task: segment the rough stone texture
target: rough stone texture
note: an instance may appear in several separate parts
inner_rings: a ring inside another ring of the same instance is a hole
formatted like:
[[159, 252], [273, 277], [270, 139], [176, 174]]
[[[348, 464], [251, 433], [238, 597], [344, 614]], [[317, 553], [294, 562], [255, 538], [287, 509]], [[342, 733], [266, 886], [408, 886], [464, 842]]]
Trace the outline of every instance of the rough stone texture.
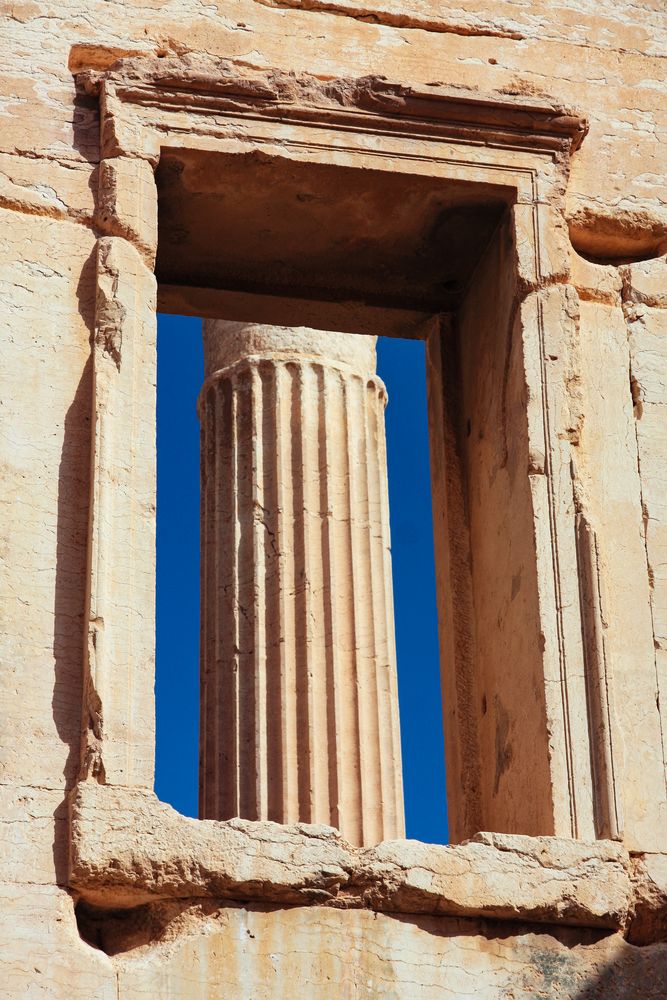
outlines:
[[[236, 819], [224, 822], [189, 820], [146, 793], [127, 794], [89, 784], [80, 786], [72, 805], [73, 828], [72, 883], [85, 899], [101, 907], [129, 906], [161, 898], [208, 896], [295, 904], [302, 900], [401, 913], [438, 913], [466, 916], [488, 916], [620, 929], [628, 922], [632, 901], [628, 858], [618, 844], [602, 841], [590, 845], [554, 839], [479, 833], [476, 841], [448, 848], [414, 841], [388, 841], [375, 847], [355, 850], [330, 827], [303, 824], [295, 827]], [[145, 844], [143, 856], [136, 846]]]
[[[667, 261], [662, 260], [641, 262], [624, 269], [624, 313], [627, 325], [630, 353], [630, 375], [634, 408], [638, 468], [641, 480], [642, 530], [650, 592], [650, 608], [653, 638], [656, 696], [664, 704], [667, 699], [667, 357]], [[667, 761], [667, 733], [663, 724], [662, 739], [663, 760]]]
[[629, 939], [640, 944], [650, 941], [667, 941], [667, 854], [646, 854], [637, 856], [633, 860], [632, 878], [635, 884], [634, 914], [630, 930]]
[[[664, 947], [633, 948], [615, 936], [600, 939], [590, 931], [579, 937], [565, 930], [548, 936], [535, 927], [518, 927], [511, 933], [507, 924], [427, 917], [395, 917], [361, 911], [320, 910], [316, 922], [310, 909], [300, 907], [282, 912], [230, 907], [218, 911], [195, 905], [181, 913], [152, 950], [143, 946], [141, 931], [136, 937], [137, 949], [115, 958], [121, 996], [146, 993], [186, 999], [194, 994], [267, 1000], [295, 996], [295, 983], [306, 983], [303, 995], [318, 998], [427, 1000], [487, 996], [495, 998], [575, 997], [579, 1000], [626, 1000], [630, 997], [662, 1000], [666, 986]], [[153, 930], [159, 935], [159, 920]]]
[[[102, 600], [92, 634], [109, 625], [108, 662], [119, 678], [107, 693], [110, 717], [102, 721], [84, 636], [91, 579], [88, 548], [90, 453], [94, 429], [93, 366], [107, 377], [112, 411], [126, 416], [118, 437], [135, 436], [139, 468], [151, 400], [132, 422], [126, 406], [130, 366], [116, 368], [114, 337], [97, 339], [91, 363], [98, 260], [108, 269], [113, 335], [119, 308], [150, 333], [155, 222], [152, 196], [138, 214], [124, 202], [123, 179], [153, 184], [146, 163], [101, 164], [97, 99], [75, 89], [73, 72], [104, 68], [121, 56], [208, 53], [250, 67], [349, 79], [374, 74], [407, 86], [457, 88], [546, 100], [581, 110], [591, 130], [571, 162], [565, 218], [575, 247], [599, 263], [572, 254], [571, 279], [580, 300], [578, 314], [569, 298], [568, 357], [554, 373], [551, 389], [560, 384], [561, 485], [574, 474], [575, 501], [587, 527], [591, 614], [590, 661], [609, 684], [607, 725], [599, 740], [614, 766], [618, 833], [637, 858], [634, 936], [644, 943], [664, 934], [664, 738], [656, 705], [666, 705], [667, 542], [664, 354], [666, 293], [667, 185], [664, 174], [666, 25], [663, 0], [541, 0], [522, 6], [509, 0], [461, 0], [448, 9], [431, 2], [320, 0], [132, 0], [101, 2], [19, 0], [2, 5], [0, 33], [0, 235], [2, 504], [0, 595], [3, 607], [0, 765], [5, 833], [3, 860], [0, 994], [9, 998], [294, 997], [297, 982], [308, 997], [443, 996], [665, 997], [665, 945], [627, 943], [619, 933], [427, 915], [417, 918], [360, 910], [176, 900], [157, 910], [132, 910], [131, 934], [106, 914], [80, 915], [82, 927], [115, 958], [81, 939], [68, 889], [66, 792], [79, 775], [82, 727], [87, 771], [114, 784], [151, 784], [150, 641], [135, 653], [143, 667], [130, 734], [138, 756], [128, 754], [128, 732], [114, 730], [112, 709], [128, 686], [128, 654], [124, 641], [128, 592], [146, 599], [145, 630], [151, 636], [151, 489], [127, 498], [110, 478], [117, 552], [134, 540], [135, 563]], [[570, 277], [557, 252], [547, 278], [522, 272], [523, 291]], [[134, 299], [112, 276], [117, 261], [145, 287]], [[543, 458], [530, 441], [534, 496], [544, 489]], [[151, 384], [150, 335], [136, 369]], [[513, 733], [499, 731], [499, 760], [507, 762]], [[94, 247], [97, 236], [120, 241], [113, 247]], [[104, 189], [118, 195], [97, 199], [100, 175]], [[103, 759], [99, 734], [109, 736]], [[460, 742], [464, 758], [475, 743]]]
[[[639, 945], [665, 937], [664, 857], [632, 860], [616, 843], [581, 844], [556, 839], [480, 834], [475, 841], [451, 848], [399, 840], [355, 851], [330, 827], [234, 821], [191, 821], [142, 791], [127, 794], [91, 784], [81, 786], [73, 802], [74, 840], [72, 880], [80, 894], [79, 919], [83, 936], [112, 955], [122, 989], [162, 989], [165, 996], [187, 997], [194, 981], [204, 992], [213, 983], [244, 995], [289, 996], [288, 983], [307, 982], [308, 995], [374, 996], [382, 983], [387, 996], [429, 997], [434, 990], [464, 990], [471, 968], [477, 968], [486, 996], [504, 996], [512, 981], [521, 998], [549, 988], [570, 997], [617, 996], [660, 997], [667, 981], [667, 945], [629, 946], [614, 934], [607, 936], [583, 928], [623, 928]], [[136, 852], [138, 839], [147, 846], [144, 854]]]

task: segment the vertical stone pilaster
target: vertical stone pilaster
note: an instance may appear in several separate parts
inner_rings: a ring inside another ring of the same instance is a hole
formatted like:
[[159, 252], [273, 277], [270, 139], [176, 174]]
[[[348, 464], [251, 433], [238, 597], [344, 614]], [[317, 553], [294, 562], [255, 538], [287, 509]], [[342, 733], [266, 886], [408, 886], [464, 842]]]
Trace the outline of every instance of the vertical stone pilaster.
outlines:
[[202, 586], [200, 815], [217, 819], [233, 817], [334, 824], [354, 844], [369, 844], [404, 834], [384, 429], [385, 385], [375, 376], [375, 342], [369, 337], [213, 321], [204, 323], [206, 378], [200, 398], [202, 437]]
[[82, 774], [113, 785], [152, 788], [154, 779], [155, 735], [154, 683], [155, 563], [155, 531], [156, 279], [134, 246], [121, 237], [101, 237], [97, 244], [96, 279], [96, 321], [92, 355], [94, 386], [93, 401], [92, 482], [89, 529], [87, 610], [82, 745]]

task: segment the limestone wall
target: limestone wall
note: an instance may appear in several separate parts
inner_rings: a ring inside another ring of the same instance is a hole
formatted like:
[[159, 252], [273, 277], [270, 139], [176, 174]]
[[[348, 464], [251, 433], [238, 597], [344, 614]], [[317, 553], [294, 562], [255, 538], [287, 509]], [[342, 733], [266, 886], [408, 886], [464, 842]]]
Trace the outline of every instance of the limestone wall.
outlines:
[[[607, 647], [616, 682], [620, 756], [637, 800], [627, 804], [641, 817], [642, 801], [665, 793], [643, 783], [665, 746], [658, 715], [637, 708], [667, 697], [667, 433], [665, 429], [667, 314], [667, 180], [664, 167], [667, 132], [667, 18], [662, 0], [538, 0], [526, 6], [507, 0], [457, 0], [457, 4], [395, 0], [267, 0], [102, 2], [21, 0], [0, 4], [0, 383], [2, 672], [0, 676], [1, 954], [0, 995], [9, 998], [55, 997], [348, 997], [513, 996], [664, 996], [665, 946], [627, 944], [619, 932], [539, 927], [436, 916], [395, 916], [343, 909], [180, 902], [178, 911], [140, 913], [136, 948], [111, 956], [80, 938], [69, 891], [66, 793], [78, 775], [92, 404], [90, 341], [94, 304], [95, 197], [99, 156], [97, 101], [75, 92], [74, 71], [107, 65], [121, 55], [207, 52], [252, 65], [329, 76], [384, 75], [393, 81], [548, 96], [585, 112], [591, 131], [574, 158], [567, 200], [569, 229], [576, 248], [611, 264], [590, 264], [573, 254], [573, 280], [581, 298], [577, 346], [580, 365], [572, 390], [573, 410], [581, 414], [578, 476], [598, 534]], [[659, 909], [664, 825], [636, 823], [630, 849], [651, 854], [645, 891]]]

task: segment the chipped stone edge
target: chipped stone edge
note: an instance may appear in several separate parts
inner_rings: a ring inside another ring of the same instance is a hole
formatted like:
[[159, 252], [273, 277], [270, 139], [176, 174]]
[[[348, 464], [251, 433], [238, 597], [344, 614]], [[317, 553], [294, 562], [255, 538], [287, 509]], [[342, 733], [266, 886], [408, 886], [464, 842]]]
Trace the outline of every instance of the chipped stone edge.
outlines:
[[412, 120], [425, 122], [431, 131], [439, 126], [477, 130], [488, 138], [489, 131], [498, 133], [500, 144], [516, 145], [517, 137], [540, 152], [577, 151], [589, 130], [588, 118], [578, 110], [554, 101], [547, 95], [527, 96], [499, 91], [484, 94], [461, 86], [407, 86], [376, 75], [324, 80], [316, 76], [255, 67], [227, 58], [192, 52], [161, 58], [147, 54], [121, 57], [102, 70], [98, 68], [79, 69], [76, 75], [77, 87], [86, 94], [101, 96], [103, 133], [107, 132], [106, 156], [129, 152], [113, 129], [114, 105], [150, 102], [173, 109], [178, 105], [198, 107], [204, 96], [218, 108], [250, 106], [256, 111], [281, 118], [311, 116], [316, 109], [321, 119], [336, 111], [374, 116], [385, 121], [390, 132]]
[[70, 803], [71, 838], [70, 887], [90, 905], [110, 909], [131, 907], [164, 900], [210, 898], [284, 905], [325, 905], [344, 908], [366, 908], [379, 912], [498, 919], [578, 926], [626, 932], [632, 921], [636, 885], [629, 855], [619, 844], [609, 841], [585, 843], [554, 838], [481, 833], [471, 840], [455, 846], [429, 845], [414, 841], [389, 841], [372, 848], [354, 849], [331, 827], [302, 824], [290, 826], [237, 819], [222, 822], [194, 820], [181, 815], [148, 791], [83, 782], [72, 793]]

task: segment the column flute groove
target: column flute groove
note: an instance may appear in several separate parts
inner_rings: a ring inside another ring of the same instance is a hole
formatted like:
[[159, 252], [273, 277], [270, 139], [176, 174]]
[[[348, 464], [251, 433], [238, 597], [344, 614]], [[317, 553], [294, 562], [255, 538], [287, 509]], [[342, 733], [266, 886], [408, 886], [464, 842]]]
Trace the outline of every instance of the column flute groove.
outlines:
[[340, 668], [338, 652], [339, 639], [336, 606], [337, 571], [335, 537], [333, 482], [335, 471], [335, 451], [332, 447], [332, 426], [331, 401], [336, 390], [336, 375], [322, 368], [319, 390], [322, 410], [320, 425], [320, 462], [327, 472], [321, 479], [321, 498], [323, 541], [323, 562], [325, 581], [325, 644], [327, 663], [327, 737], [329, 744], [329, 795], [331, 823], [335, 826], [340, 826], [340, 784], [343, 764], [341, 757], [343, 747], [340, 728]]
[[347, 548], [349, 570], [344, 576], [348, 589], [348, 610], [349, 632], [347, 647], [348, 657], [348, 675], [342, 681], [342, 690], [349, 692], [352, 735], [348, 740], [349, 752], [344, 808], [350, 830], [350, 837], [358, 842], [364, 842], [361, 811], [363, 807], [362, 773], [363, 757], [362, 733], [359, 700], [358, 671], [359, 630], [357, 598], [358, 590], [357, 581], [358, 573], [355, 549], [354, 506], [355, 465], [352, 430], [350, 418], [353, 394], [353, 379], [343, 381], [343, 410], [345, 425], [345, 482], [344, 505], [340, 511], [347, 528]]
[[228, 530], [231, 534], [216, 552], [216, 557], [220, 551], [229, 552], [227, 563], [231, 569], [231, 577], [225, 586], [225, 614], [222, 627], [232, 640], [232, 648], [229, 654], [229, 660], [220, 664], [220, 670], [228, 674], [226, 689], [228, 701], [227, 705], [223, 696], [224, 689], [221, 685], [222, 710], [219, 716], [221, 739], [228, 751], [227, 774], [219, 778], [220, 785], [230, 785], [228, 795], [217, 811], [239, 814], [241, 809], [240, 792], [240, 698], [239, 681], [240, 659], [240, 637], [238, 608], [239, 592], [239, 571], [238, 562], [239, 540], [239, 522], [235, 484], [237, 480], [239, 463], [238, 444], [238, 399], [232, 382], [226, 389], [229, 399], [228, 424], [230, 436], [229, 482], [226, 487], [228, 498]]

